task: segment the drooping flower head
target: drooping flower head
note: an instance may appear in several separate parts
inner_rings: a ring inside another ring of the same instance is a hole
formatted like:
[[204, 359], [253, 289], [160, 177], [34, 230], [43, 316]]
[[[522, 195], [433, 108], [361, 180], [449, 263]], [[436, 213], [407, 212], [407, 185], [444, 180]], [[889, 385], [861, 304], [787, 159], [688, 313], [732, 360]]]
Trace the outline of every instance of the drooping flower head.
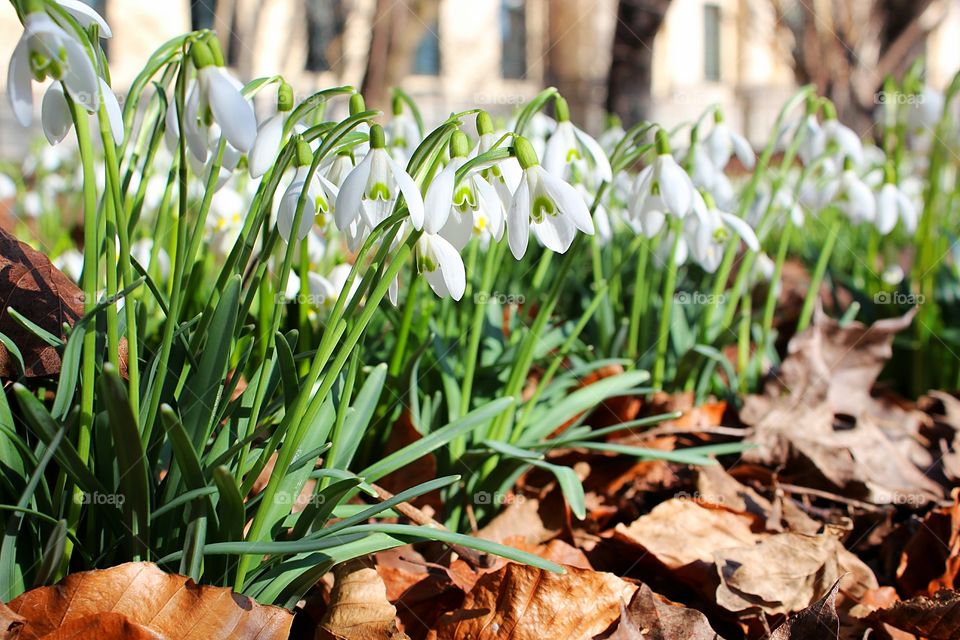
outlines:
[[[296, 173], [293, 180], [282, 197], [277, 214], [278, 229], [285, 242], [300, 241], [307, 237], [314, 223], [319, 221], [322, 225], [326, 224], [330, 210], [330, 203], [336, 199], [338, 192], [335, 186], [316, 172], [310, 177], [310, 167], [313, 160], [313, 154], [308, 144], [298, 136], [296, 143]], [[293, 226], [296, 220], [296, 214], [299, 203], [304, 193], [302, 214], [294, 236]]]
[[580, 194], [568, 183], [547, 172], [540, 164], [532, 145], [524, 137], [518, 136], [514, 138], [513, 147], [523, 173], [507, 217], [508, 241], [512, 252], [518, 260], [525, 254], [531, 227], [539, 240], [547, 249], [559, 253], [565, 253], [572, 243], [577, 229], [588, 235], [594, 235], [594, 224], [588, 208]]
[[559, 178], [571, 182], [585, 182], [590, 185], [597, 185], [601, 182], [612, 182], [612, 171], [608, 158], [599, 143], [590, 136], [572, 124], [567, 101], [558, 95], [555, 100], [557, 125], [547, 142], [544, 158], [544, 169]]
[[898, 221], [902, 221], [905, 232], [912, 234], [916, 231], [917, 223], [917, 214], [915, 206], [909, 197], [896, 183], [896, 173], [892, 163], [888, 162], [885, 168], [884, 183], [878, 192], [876, 198], [876, 226], [881, 235], [889, 234], [895, 227]]
[[705, 147], [714, 166], [721, 171], [729, 162], [734, 154], [746, 168], [751, 169], [755, 166], [755, 155], [751, 146], [744, 136], [732, 130], [726, 122], [722, 111], [718, 108], [714, 112], [714, 125], [704, 141]]
[[359, 219], [371, 230], [389, 216], [401, 194], [406, 202], [410, 221], [416, 229], [422, 229], [424, 222], [424, 204], [418, 186], [406, 172], [387, 152], [384, 129], [376, 124], [370, 127], [370, 151], [352, 170], [342, 184], [336, 202], [334, 215], [337, 226], [341, 231], [347, 232], [350, 226]]
[[419, 144], [421, 135], [417, 122], [410, 113], [404, 110], [404, 103], [402, 98], [399, 94], [395, 94], [392, 99], [392, 118], [387, 125], [386, 130], [388, 144], [394, 158], [402, 165], [406, 164]]
[[451, 136], [450, 149], [451, 160], [430, 184], [425, 197], [424, 230], [428, 233], [438, 234], [453, 244], [458, 250], [463, 248], [473, 235], [489, 231], [498, 241], [502, 235], [504, 226], [504, 208], [494, 187], [487, 182], [477, 170], [470, 171], [458, 184], [455, 175], [467, 161], [469, 150], [469, 143], [465, 133], [457, 131]]
[[671, 155], [667, 133], [661, 129], [656, 132], [656, 159], [640, 172], [635, 181], [629, 210], [632, 216], [640, 225], [645, 235], [652, 237], [658, 233], [663, 226], [667, 214], [682, 218], [689, 212], [693, 204], [695, 189], [690, 177]]
[[278, 88], [277, 113], [265, 120], [258, 128], [255, 141], [249, 155], [249, 173], [252, 178], [258, 178], [265, 174], [275, 161], [282, 145], [286, 119], [293, 107], [294, 100], [292, 87], [282, 80]]
[[24, 20], [24, 31], [15, 48], [9, 64], [7, 91], [15, 116], [22, 126], [29, 126], [32, 121], [33, 110], [32, 79], [40, 82], [48, 78], [61, 82], [72, 99], [89, 112], [95, 112], [99, 107], [100, 87], [95, 67], [83, 44], [54, 21], [43, 9], [43, 4], [37, 0], [31, 0], [26, 3], [26, 16]]
[[[516, 158], [511, 157], [489, 167], [482, 169], [481, 174], [484, 179], [495, 188], [505, 209], [511, 205], [514, 193], [519, 185], [521, 178], [521, 170]], [[476, 123], [477, 131], [479, 135], [479, 141], [472, 155], [478, 155], [491, 150], [497, 142], [497, 137], [490, 114], [485, 111], [481, 111], [477, 114]]]

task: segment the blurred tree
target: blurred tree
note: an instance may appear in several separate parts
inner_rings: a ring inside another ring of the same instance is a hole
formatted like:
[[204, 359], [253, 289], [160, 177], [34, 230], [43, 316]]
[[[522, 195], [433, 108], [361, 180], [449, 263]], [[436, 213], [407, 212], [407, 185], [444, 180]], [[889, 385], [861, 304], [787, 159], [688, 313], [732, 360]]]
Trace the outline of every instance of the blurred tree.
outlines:
[[[415, 54], [427, 48], [436, 52], [437, 73], [441, 62], [437, 25], [440, 3], [435, 0], [424, 0], [401, 2], [394, 0], [377, 0], [371, 31], [369, 51], [361, 90], [369, 107], [389, 108], [388, 88], [397, 84], [413, 69]], [[425, 37], [429, 39], [428, 45], [422, 46]]]
[[926, 37], [938, 22], [938, 16], [948, 0], [859, 0], [855, 3], [844, 0], [772, 0], [777, 26], [776, 40], [793, 67], [799, 84], [812, 83], [836, 104], [840, 118], [858, 130], [865, 131], [870, 127], [872, 113], [877, 103], [876, 95], [887, 75], [900, 75], [918, 56], [923, 55]]
[[620, 0], [618, 6], [618, 20], [614, 34], [612, 56], [607, 85], [606, 111], [619, 116], [625, 126], [629, 126], [649, 116], [651, 104], [653, 41], [663, 22], [671, 0]]

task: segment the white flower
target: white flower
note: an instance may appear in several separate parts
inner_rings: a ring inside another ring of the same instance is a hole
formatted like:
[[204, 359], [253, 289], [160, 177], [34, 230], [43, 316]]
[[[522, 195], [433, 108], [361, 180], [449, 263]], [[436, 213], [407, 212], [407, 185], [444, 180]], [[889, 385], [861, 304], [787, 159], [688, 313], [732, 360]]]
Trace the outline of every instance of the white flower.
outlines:
[[[312, 271], [308, 273], [308, 286], [312, 302], [319, 308], [327, 310], [332, 308], [345, 288], [347, 279], [352, 269], [351, 264], [339, 264], [332, 269], [329, 274], [325, 277]], [[353, 298], [360, 284], [360, 278], [355, 278], [346, 299], [348, 303]]]
[[[80, 0], [56, 0], [57, 4], [69, 13], [77, 21], [81, 28], [86, 30], [91, 26], [96, 25], [99, 30], [99, 36], [103, 38], [112, 38], [112, 31], [103, 17], [88, 4]], [[54, 18], [66, 29], [67, 25], [60, 21], [59, 17]]]
[[[49, 85], [42, 101], [41, 110], [41, 122], [44, 133], [50, 145], [56, 145], [68, 134], [73, 125], [73, 119], [61, 83], [56, 82]], [[111, 132], [116, 145], [122, 144], [124, 134], [123, 115], [117, 99], [113, 91], [102, 78], [98, 78], [101, 93], [109, 120]]]
[[908, 196], [892, 182], [886, 182], [876, 195], [876, 228], [882, 236], [891, 232], [896, 225], [898, 220], [902, 221], [906, 232], [913, 235], [917, 226], [917, 215], [915, 207]]
[[74, 281], [79, 282], [82, 275], [84, 258], [82, 253], [76, 249], [69, 249], [52, 260], [53, 265]]
[[256, 120], [252, 106], [241, 93], [242, 85], [224, 68], [211, 65], [198, 70], [199, 104], [198, 116], [202, 117], [208, 107], [228, 142], [241, 152], [248, 152], [253, 146], [257, 131]]
[[255, 178], [263, 176], [276, 160], [282, 141], [286, 113], [277, 113], [266, 120], [259, 126], [256, 138], [248, 158], [250, 177]]
[[720, 116], [720, 112], [716, 110], [715, 115], [716, 120], [713, 128], [704, 141], [704, 144], [713, 163], [719, 170], [727, 165], [732, 155], [735, 154], [742, 164], [749, 169], [753, 169], [755, 162], [755, 155], [749, 142], [740, 134], [732, 130]]
[[219, 256], [227, 255], [238, 239], [248, 207], [248, 202], [234, 188], [227, 188], [216, 192], [212, 197], [210, 211], [206, 221], [206, 226], [211, 234], [209, 243], [212, 251]]
[[689, 212], [692, 206], [696, 190], [689, 176], [670, 154], [665, 131], [659, 130], [657, 134], [657, 156], [653, 163], [642, 170], [636, 178], [631, 196], [630, 212], [633, 217], [641, 221], [644, 232], [651, 237], [658, 232], [663, 223], [663, 214], [668, 213], [681, 218]]
[[522, 180], [515, 194], [507, 217], [508, 241], [513, 254], [518, 260], [525, 254], [531, 226], [538, 239], [547, 249], [559, 253], [566, 252], [573, 240], [577, 229], [589, 235], [594, 234], [594, 224], [583, 198], [572, 186], [546, 171], [537, 161], [536, 154], [525, 138], [517, 137], [514, 142], [514, 148], [523, 171]]
[[277, 215], [278, 229], [285, 242], [290, 243], [293, 236], [293, 226], [299, 200], [303, 191], [307, 193], [295, 239], [300, 240], [306, 238], [317, 218], [322, 225], [326, 224], [330, 210], [330, 203], [337, 198], [337, 188], [316, 172], [308, 185], [309, 165], [303, 165], [298, 168], [294, 179], [282, 197]]
[[547, 141], [543, 165], [544, 169], [562, 180], [573, 181], [585, 181], [591, 184], [612, 181], [612, 171], [608, 158], [598, 142], [570, 122], [567, 102], [561, 97], [557, 97], [556, 102], [558, 122], [555, 130]]
[[[510, 207], [513, 199], [513, 194], [519, 186], [522, 175], [522, 171], [515, 157], [510, 157], [492, 166], [482, 169], [481, 174], [486, 181], [494, 187], [505, 210]], [[478, 144], [474, 151], [473, 157], [491, 150], [498, 139], [497, 135], [492, 132], [481, 133]], [[483, 111], [481, 115], [487, 115]]]
[[907, 108], [907, 122], [910, 129], [915, 132], [932, 129], [936, 126], [943, 113], [945, 100], [943, 93], [926, 87], [919, 94], [912, 96], [913, 100], [908, 102]]
[[0, 200], [7, 200], [15, 198], [17, 194], [17, 183], [8, 175], [4, 173], [0, 173]]
[[464, 176], [460, 183], [456, 185], [456, 172], [466, 163], [467, 139], [462, 132], [456, 131], [451, 140], [451, 161], [434, 179], [428, 188], [425, 199], [424, 230], [428, 233], [439, 234], [449, 241], [459, 250], [467, 244], [474, 232], [489, 231], [497, 241], [502, 236], [504, 225], [504, 207], [494, 188], [475, 170]]
[[99, 106], [100, 91], [97, 74], [84, 46], [43, 12], [33, 12], [26, 16], [24, 23], [24, 31], [15, 48], [9, 64], [7, 92], [16, 118], [25, 127], [31, 124], [33, 111], [32, 80], [50, 77], [63, 83], [71, 97], [89, 112], [95, 112]]
[[395, 96], [393, 102], [393, 117], [387, 125], [385, 131], [389, 147], [393, 153], [393, 157], [402, 165], [406, 165], [420, 141], [420, 132], [416, 121], [410, 114], [403, 111], [403, 103], [399, 97]]
[[718, 268], [725, 252], [726, 246], [732, 237], [730, 231], [743, 240], [752, 251], [759, 251], [759, 241], [753, 229], [743, 220], [732, 214], [718, 210], [712, 201], [705, 200], [700, 194], [695, 193], [693, 211], [695, 215], [687, 218], [684, 227], [684, 234], [687, 240], [691, 254], [696, 262], [706, 271], [712, 273]]
[[337, 227], [344, 232], [360, 217], [371, 230], [390, 215], [399, 196], [403, 195], [406, 202], [410, 221], [416, 229], [422, 229], [424, 222], [424, 206], [422, 197], [416, 183], [385, 149], [384, 130], [378, 125], [373, 125], [370, 130], [371, 149], [361, 162], [350, 172], [339, 190], [334, 213]]
[[449, 296], [456, 300], [460, 300], [464, 294], [466, 283], [464, 264], [460, 255], [452, 244], [439, 235], [424, 232], [416, 242], [416, 262], [419, 269], [436, 295], [442, 298]]
[[847, 168], [840, 177], [837, 195], [837, 205], [854, 224], [865, 222], [874, 222], [876, 218], [876, 201], [871, 190], [854, 172], [851, 168]]
[[337, 187], [342, 187], [344, 181], [354, 167], [353, 157], [349, 151], [344, 151], [339, 153], [332, 158], [324, 161], [320, 168], [325, 171], [326, 178]]

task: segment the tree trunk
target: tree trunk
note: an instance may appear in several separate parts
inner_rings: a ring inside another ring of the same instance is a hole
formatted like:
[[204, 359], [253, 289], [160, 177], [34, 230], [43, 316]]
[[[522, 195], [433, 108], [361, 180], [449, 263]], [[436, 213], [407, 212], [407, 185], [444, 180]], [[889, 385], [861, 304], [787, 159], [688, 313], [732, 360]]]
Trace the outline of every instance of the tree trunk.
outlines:
[[651, 108], [653, 41], [663, 22], [671, 0], [620, 0], [618, 8], [618, 20], [614, 36], [612, 60], [608, 78], [606, 107], [607, 111], [620, 117], [625, 127], [649, 117]]

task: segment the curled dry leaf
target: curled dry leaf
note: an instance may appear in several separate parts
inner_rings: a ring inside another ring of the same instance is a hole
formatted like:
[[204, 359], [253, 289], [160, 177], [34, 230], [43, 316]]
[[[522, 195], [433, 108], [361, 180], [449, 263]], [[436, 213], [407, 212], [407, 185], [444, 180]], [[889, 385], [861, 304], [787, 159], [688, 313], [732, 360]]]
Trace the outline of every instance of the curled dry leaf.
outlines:
[[[87, 634], [72, 637], [96, 637], [105, 640], [128, 637], [124, 635], [109, 635], [112, 630], [134, 629], [135, 624], [168, 640], [184, 638], [202, 638], [206, 640], [249, 638], [282, 640], [288, 637], [293, 615], [285, 609], [261, 605], [249, 598], [222, 587], [199, 586], [185, 576], [165, 573], [152, 563], [127, 563], [105, 570], [97, 570], [69, 575], [56, 585], [32, 590], [10, 602], [10, 609], [27, 620], [20, 634], [20, 640], [44, 638], [66, 624], [89, 630]], [[130, 624], [121, 624], [118, 615]]]
[[16, 640], [20, 634], [25, 622], [24, 618], [13, 611], [0, 601], [0, 640]]
[[568, 567], [565, 574], [556, 574], [535, 567], [511, 563], [492, 573], [484, 575], [466, 597], [462, 609], [443, 615], [436, 628], [437, 640], [493, 640], [504, 638], [515, 640], [540, 640], [547, 637], [574, 640], [593, 637], [604, 631], [618, 618], [620, 603], [631, 598], [637, 587], [611, 574]]
[[790, 616], [788, 620], [774, 631], [769, 640], [835, 640], [839, 638], [839, 632], [840, 622], [836, 607], [837, 594], [840, 588], [840, 583], [838, 579], [826, 594], [814, 603], [797, 613]]
[[841, 490], [846, 497], [867, 500], [878, 504], [905, 503], [920, 504], [942, 496], [942, 488], [923, 472], [935, 462], [929, 451], [918, 442], [919, 420], [904, 419], [920, 412], [906, 412], [871, 398], [870, 391], [886, 360], [891, 356], [893, 336], [910, 324], [914, 310], [900, 318], [882, 320], [870, 326], [855, 322], [843, 325], [818, 311], [814, 325], [790, 341], [787, 358], [762, 395], [747, 396], [740, 418], [755, 429], [747, 441], [758, 446], [745, 452], [744, 459], [771, 467], [786, 466], [785, 475], [802, 475], [829, 490]]
[[654, 592], [646, 585], [642, 584], [635, 593], [628, 606], [621, 605], [620, 619], [611, 633], [598, 636], [596, 640], [671, 640], [683, 638], [685, 640], [722, 640], [711, 627], [705, 615], [701, 612], [672, 603]]
[[[9, 337], [21, 352], [27, 377], [44, 377], [56, 375], [60, 371], [61, 359], [56, 349], [18, 324], [7, 311], [12, 308], [51, 334], [63, 338], [63, 323], [72, 325], [83, 316], [84, 294], [75, 283], [53, 265], [47, 257], [0, 228], [0, 332]], [[16, 360], [4, 346], [0, 345], [0, 378], [15, 378], [20, 374]]]
[[397, 624], [397, 610], [387, 599], [386, 587], [377, 570], [369, 566], [362, 560], [354, 560], [337, 565], [334, 570], [334, 583], [329, 605], [317, 631], [317, 639], [358, 640], [409, 640], [408, 636], [400, 631]]
[[954, 504], [934, 509], [924, 516], [920, 525], [904, 547], [896, 574], [898, 587], [906, 598], [916, 595], [932, 595], [943, 589], [954, 589], [957, 585], [957, 578], [960, 573], [960, 489], [953, 489]]
[[884, 624], [922, 637], [928, 640], [956, 640], [960, 635], [960, 592], [943, 590], [931, 597], [921, 596], [897, 603], [893, 607], [873, 612], [867, 619], [871, 622]]

